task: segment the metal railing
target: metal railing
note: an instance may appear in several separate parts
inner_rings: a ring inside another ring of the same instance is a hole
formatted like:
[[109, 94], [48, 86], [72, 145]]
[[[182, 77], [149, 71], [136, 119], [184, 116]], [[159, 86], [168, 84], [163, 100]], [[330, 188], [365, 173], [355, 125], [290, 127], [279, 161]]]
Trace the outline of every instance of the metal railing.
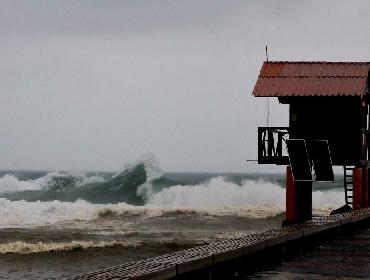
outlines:
[[285, 165], [289, 164], [288, 156], [284, 154], [284, 148], [283, 150], [284, 143], [284, 139], [288, 137], [289, 131], [289, 127], [258, 127], [258, 164], [270, 164]]

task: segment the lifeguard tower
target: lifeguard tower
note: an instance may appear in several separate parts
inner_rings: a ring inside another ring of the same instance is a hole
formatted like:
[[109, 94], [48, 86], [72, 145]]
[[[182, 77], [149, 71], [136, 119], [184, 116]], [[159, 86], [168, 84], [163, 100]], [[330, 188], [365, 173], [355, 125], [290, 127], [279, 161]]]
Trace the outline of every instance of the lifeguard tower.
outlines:
[[253, 91], [254, 97], [277, 97], [281, 104], [289, 104], [289, 127], [258, 127], [258, 164], [266, 164], [287, 165], [286, 182], [286, 221], [291, 224], [312, 218], [312, 181], [334, 181], [334, 176], [332, 166], [344, 166], [344, 179], [345, 203], [355, 209], [369, 206], [369, 161], [370, 155], [368, 147], [370, 141], [368, 116], [370, 97], [369, 86], [370, 62], [290, 62], [272, 61], [263, 63], [262, 67]]

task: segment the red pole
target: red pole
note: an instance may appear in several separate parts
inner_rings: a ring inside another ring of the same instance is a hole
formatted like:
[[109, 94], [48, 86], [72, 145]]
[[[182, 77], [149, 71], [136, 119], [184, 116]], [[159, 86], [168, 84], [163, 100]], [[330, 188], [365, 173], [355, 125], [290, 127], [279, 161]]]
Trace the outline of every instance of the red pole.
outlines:
[[286, 220], [289, 224], [297, 220], [298, 216], [297, 209], [297, 203], [296, 196], [297, 198], [296, 187], [296, 183], [294, 182], [292, 172], [290, 166], [287, 166], [286, 179]]
[[363, 168], [363, 172], [362, 191], [362, 207], [365, 208], [369, 206], [369, 170], [368, 168]]
[[312, 182], [294, 182], [292, 172], [290, 166], [287, 167], [286, 180], [286, 223], [294, 223], [303, 221], [308, 220], [312, 218]]
[[363, 179], [362, 178], [362, 168], [356, 167], [353, 170], [353, 209], [360, 209], [362, 206], [363, 191], [362, 190]]

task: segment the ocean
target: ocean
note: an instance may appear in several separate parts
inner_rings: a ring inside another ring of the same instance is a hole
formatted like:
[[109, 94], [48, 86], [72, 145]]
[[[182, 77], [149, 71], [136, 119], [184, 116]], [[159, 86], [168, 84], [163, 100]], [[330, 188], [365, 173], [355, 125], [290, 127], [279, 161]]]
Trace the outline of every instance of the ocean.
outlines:
[[[140, 161], [118, 172], [102, 172], [0, 171], [0, 279], [58, 279], [76, 275], [127, 262], [154, 256], [228, 238], [280, 227], [283, 220], [285, 203], [284, 174], [232, 173], [164, 173], [154, 159], [148, 158]], [[327, 215], [332, 210], [344, 204], [343, 181], [339, 175], [333, 183], [314, 184], [313, 205], [315, 215]], [[276, 275], [282, 272], [275, 271]], [[264, 274], [257, 276], [263, 278]]]

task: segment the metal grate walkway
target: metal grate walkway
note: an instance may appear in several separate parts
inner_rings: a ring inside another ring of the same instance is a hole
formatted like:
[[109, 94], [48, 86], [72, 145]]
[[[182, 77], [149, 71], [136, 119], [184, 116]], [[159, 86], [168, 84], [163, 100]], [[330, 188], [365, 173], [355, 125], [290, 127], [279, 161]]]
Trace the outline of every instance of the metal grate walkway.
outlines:
[[298, 224], [287, 226], [281, 229], [267, 231], [260, 233], [249, 234], [245, 236], [225, 240], [180, 251], [159, 256], [152, 258], [134, 262], [127, 263], [83, 275], [70, 278], [72, 280], [116, 280], [162, 279], [169, 279], [185, 273], [208, 267], [229, 260], [236, 259], [267, 248], [277, 245], [281, 245], [289, 241], [300, 239], [300, 238], [331, 229], [338, 228], [343, 225], [354, 223], [370, 218], [370, 208], [366, 208], [349, 213], [313, 218], [313, 220]]

